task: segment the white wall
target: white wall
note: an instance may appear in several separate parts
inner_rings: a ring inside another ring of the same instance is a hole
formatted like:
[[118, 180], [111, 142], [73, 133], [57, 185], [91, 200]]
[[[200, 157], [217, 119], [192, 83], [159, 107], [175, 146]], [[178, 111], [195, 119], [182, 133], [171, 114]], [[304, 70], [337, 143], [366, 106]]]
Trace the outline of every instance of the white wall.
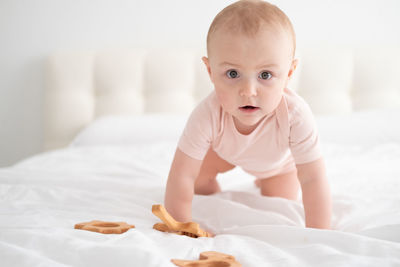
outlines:
[[[55, 51], [66, 50], [102, 49], [112, 47], [141, 46], [161, 47], [166, 45], [193, 46], [204, 46], [209, 24], [218, 11], [233, 1], [223, 0], [171, 0], [167, 1], [159, 0], [148, 1], [130, 0], [35, 0], [0, 0], [0, 166], [7, 166], [31, 155], [42, 152], [42, 139], [43, 63], [46, 56]], [[312, 43], [325, 43], [355, 45], [370, 43], [376, 44], [387, 43], [400, 45], [400, 0], [336, 0], [278, 0], [272, 1], [283, 9], [291, 19], [295, 27], [299, 47]]]

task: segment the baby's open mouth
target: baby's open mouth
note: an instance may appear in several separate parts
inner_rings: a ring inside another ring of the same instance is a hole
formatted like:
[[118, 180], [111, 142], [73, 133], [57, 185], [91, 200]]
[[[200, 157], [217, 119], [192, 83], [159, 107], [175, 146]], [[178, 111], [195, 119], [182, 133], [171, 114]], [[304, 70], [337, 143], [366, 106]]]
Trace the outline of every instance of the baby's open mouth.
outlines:
[[259, 107], [248, 105], [244, 106], [243, 106], [239, 108], [242, 112], [249, 113], [251, 113], [256, 111], [260, 108]]
[[247, 106], [249, 105], [240, 107], [240, 109], [251, 110], [256, 109], [259, 107], [251, 106]]

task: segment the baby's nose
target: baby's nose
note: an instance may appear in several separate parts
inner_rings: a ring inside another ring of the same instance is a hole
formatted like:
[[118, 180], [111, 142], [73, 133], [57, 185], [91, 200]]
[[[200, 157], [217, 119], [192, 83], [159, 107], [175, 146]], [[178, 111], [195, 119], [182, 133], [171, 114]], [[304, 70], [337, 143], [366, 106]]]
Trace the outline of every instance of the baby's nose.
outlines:
[[240, 91], [240, 96], [244, 96], [249, 97], [258, 95], [257, 94], [257, 88], [256, 84], [252, 81], [246, 81], [242, 83]]

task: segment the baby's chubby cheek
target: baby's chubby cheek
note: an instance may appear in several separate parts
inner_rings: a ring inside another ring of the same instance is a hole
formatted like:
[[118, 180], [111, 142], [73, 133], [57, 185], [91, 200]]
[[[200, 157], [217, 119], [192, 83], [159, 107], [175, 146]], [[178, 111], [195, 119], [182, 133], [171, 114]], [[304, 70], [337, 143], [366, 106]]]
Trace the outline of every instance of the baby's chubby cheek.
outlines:
[[225, 111], [231, 111], [236, 108], [237, 104], [236, 103], [235, 97], [232, 94], [232, 92], [226, 92], [219, 90], [216, 89], [216, 94], [219, 101], [221, 105]]
[[264, 109], [267, 113], [269, 113], [276, 109], [280, 102], [282, 98], [283, 92], [281, 91], [277, 91], [279, 92], [271, 93], [262, 97], [262, 105]]

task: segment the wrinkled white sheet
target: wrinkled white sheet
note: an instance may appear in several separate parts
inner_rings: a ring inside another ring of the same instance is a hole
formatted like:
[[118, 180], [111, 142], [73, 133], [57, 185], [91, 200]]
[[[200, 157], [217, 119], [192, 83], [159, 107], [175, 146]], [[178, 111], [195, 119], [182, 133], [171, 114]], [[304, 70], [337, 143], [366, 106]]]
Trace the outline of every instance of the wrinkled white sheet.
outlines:
[[[370, 146], [366, 141], [355, 144], [332, 142], [322, 143], [333, 195], [333, 230], [305, 229], [302, 203], [276, 198], [262, 197], [254, 186], [252, 178], [238, 168], [218, 178], [224, 192], [211, 196], [195, 196], [193, 203], [193, 219], [217, 234], [214, 238], [192, 238], [159, 232], [152, 229], [153, 224], [160, 220], [151, 213], [151, 205], [163, 202], [164, 187], [176, 144], [172, 139], [122, 146], [112, 145], [75, 146], [35, 156], [11, 167], [0, 169], [0, 266], [174, 266], [169, 259], [198, 259], [200, 252], [212, 250], [234, 255], [243, 266], [400, 266], [400, 142], [395, 142], [390, 138]], [[107, 235], [74, 229], [75, 223], [95, 220], [124, 221], [137, 227], [119, 235]]]

